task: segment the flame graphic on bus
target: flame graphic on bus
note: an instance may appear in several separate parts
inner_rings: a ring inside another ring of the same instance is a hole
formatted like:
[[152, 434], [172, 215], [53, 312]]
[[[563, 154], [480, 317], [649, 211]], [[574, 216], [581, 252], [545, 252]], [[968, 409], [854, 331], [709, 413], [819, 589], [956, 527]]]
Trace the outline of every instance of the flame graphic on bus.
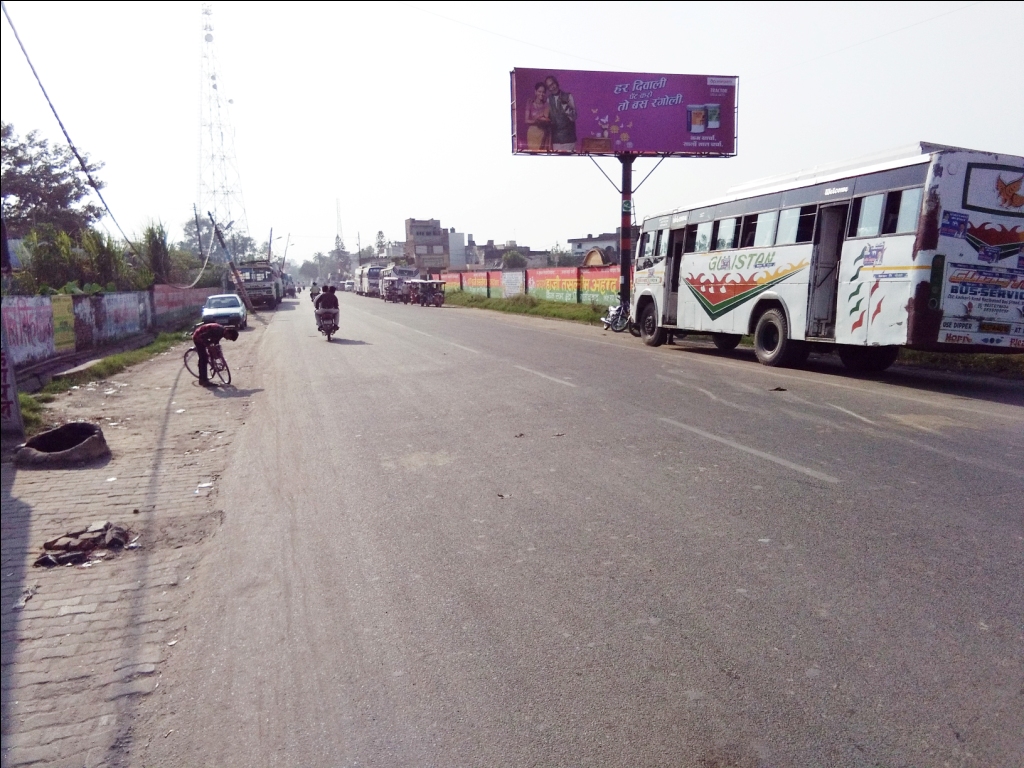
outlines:
[[707, 315], [715, 320], [736, 307], [808, 266], [809, 261], [805, 260], [797, 264], [786, 267], [781, 267], [773, 271], [766, 271], [762, 274], [756, 272], [748, 277], [743, 277], [737, 273], [727, 273], [721, 276], [700, 274], [696, 276], [691, 274], [683, 281], [696, 298]]

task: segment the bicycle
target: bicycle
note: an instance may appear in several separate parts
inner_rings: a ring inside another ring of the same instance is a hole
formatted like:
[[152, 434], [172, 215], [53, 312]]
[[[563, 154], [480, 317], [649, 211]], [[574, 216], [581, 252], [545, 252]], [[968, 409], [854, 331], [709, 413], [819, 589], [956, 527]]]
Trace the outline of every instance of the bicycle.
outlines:
[[[209, 375], [211, 379], [215, 376], [226, 386], [231, 384], [231, 373], [219, 343], [208, 345], [207, 350], [209, 361]], [[194, 377], [199, 378], [199, 369], [198, 365], [199, 359], [197, 349], [193, 345], [184, 354], [184, 366]]]

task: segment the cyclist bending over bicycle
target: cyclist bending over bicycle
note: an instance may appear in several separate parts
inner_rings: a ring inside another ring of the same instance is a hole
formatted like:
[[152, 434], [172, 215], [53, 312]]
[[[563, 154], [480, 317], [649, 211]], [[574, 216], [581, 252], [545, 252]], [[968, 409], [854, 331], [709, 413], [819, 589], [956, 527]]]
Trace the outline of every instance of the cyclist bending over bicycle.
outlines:
[[191, 336], [198, 356], [199, 380], [200, 386], [216, 386], [211, 383], [208, 377], [209, 354], [208, 347], [219, 343], [223, 337], [235, 342], [238, 338], [238, 330], [232, 326], [224, 327], [217, 323], [206, 323], [196, 328]]

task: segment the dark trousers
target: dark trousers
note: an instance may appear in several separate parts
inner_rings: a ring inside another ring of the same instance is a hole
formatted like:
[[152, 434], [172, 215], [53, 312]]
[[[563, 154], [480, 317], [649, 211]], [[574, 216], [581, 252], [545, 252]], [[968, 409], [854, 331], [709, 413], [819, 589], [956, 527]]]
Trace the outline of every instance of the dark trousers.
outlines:
[[202, 381], [208, 381], [208, 372], [209, 356], [206, 344], [201, 343], [196, 345], [196, 348], [198, 356], [199, 380]]

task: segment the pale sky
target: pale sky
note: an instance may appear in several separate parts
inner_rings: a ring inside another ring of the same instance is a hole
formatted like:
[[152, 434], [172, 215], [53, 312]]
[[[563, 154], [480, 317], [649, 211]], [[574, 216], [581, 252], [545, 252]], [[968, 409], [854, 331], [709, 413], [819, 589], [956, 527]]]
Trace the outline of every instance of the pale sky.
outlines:
[[[379, 229], [391, 240], [403, 240], [405, 218], [435, 218], [482, 241], [514, 239], [535, 249], [616, 228], [620, 203], [616, 192], [586, 157], [531, 157], [511, 155], [509, 71], [516, 67], [739, 76], [739, 153], [734, 159], [667, 159], [634, 198], [639, 218], [720, 195], [735, 184], [880, 152], [923, 140], [1024, 156], [1024, 93], [1021, 86], [1024, 3], [985, 2], [871, 3], [242, 3], [214, 2], [213, 19], [221, 92], [232, 100], [237, 155], [251, 236], [261, 243], [269, 232], [291, 236], [290, 262], [331, 248], [335, 232], [335, 200], [340, 202], [346, 246], [369, 245]], [[139, 233], [149, 220], [161, 220], [177, 238], [197, 196], [202, 22], [200, 3], [12, 2], [6, 6], [75, 144], [106, 165], [100, 174], [111, 209], [129, 234]], [[4, 20], [0, 68], [3, 118], [22, 135], [33, 129], [56, 143], [64, 140]], [[636, 183], [656, 161], [641, 158], [635, 165]], [[617, 180], [618, 161], [599, 160]]]

